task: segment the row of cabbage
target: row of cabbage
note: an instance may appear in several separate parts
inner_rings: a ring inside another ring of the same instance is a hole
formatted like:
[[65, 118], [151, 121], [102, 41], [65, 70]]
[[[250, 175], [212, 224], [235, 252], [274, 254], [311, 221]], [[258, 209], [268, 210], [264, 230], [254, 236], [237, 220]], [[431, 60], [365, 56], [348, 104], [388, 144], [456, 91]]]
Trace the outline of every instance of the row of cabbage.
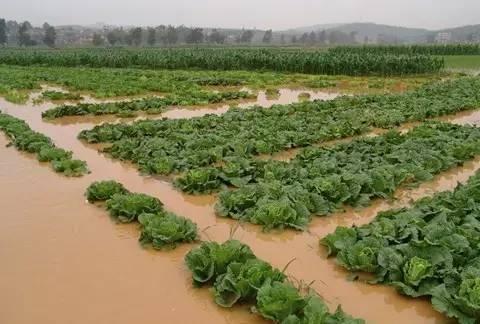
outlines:
[[114, 158], [134, 162], [142, 172], [153, 174], [170, 174], [200, 167], [212, 165], [226, 160], [230, 157], [243, 157], [247, 158], [260, 154], [270, 154], [292, 148], [309, 146], [313, 144], [365, 133], [373, 127], [389, 128], [409, 121], [421, 121], [427, 118], [451, 114], [480, 106], [480, 78], [471, 77], [448, 81], [440, 81], [403, 94], [355, 96], [345, 96], [329, 101], [320, 101], [306, 102], [288, 105], [276, 105], [269, 109], [254, 107], [250, 109], [231, 109], [223, 115], [209, 115], [188, 119], [164, 120], [148, 120], [138, 121], [131, 124], [105, 124], [80, 132], [79, 138], [91, 143], [110, 143], [105, 150]]
[[387, 54], [405, 55], [406, 54], [415, 55], [419, 54], [424, 55], [438, 55], [442, 56], [449, 55], [480, 55], [480, 44], [455, 44], [433, 45], [423, 45], [415, 44], [413, 45], [376, 45], [354, 46], [340, 46], [329, 49], [330, 52], [337, 53], [347, 53], [370, 54], [382, 55]]
[[141, 229], [141, 235], [139, 240], [142, 245], [150, 245], [156, 249], [175, 248], [177, 244], [194, 242], [198, 239], [197, 226], [191, 221], [183, 217], [178, 216], [165, 210], [162, 203], [159, 199], [145, 194], [137, 193], [131, 193], [121, 184], [111, 180], [92, 183], [87, 189], [86, 194], [87, 200], [91, 203], [103, 203], [111, 216], [120, 223], [126, 223], [139, 222]]
[[12, 145], [19, 150], [35, 154], [39, 162], [46, 162], [50, 163], [54, 171], [69, 177], [76, 177], [81, 176], [89, 172], [85, 161], [72, 159], [72, 152], [56, 147], [51, 138], [38, 132], [32, 130], [25, 121], [19, 119], [4, 113], [0, 113], [0, 129], [12, 142], [8, 145]]
[[74, 93], [60, 91], [52, 90], [47, 90], [42, 92], [40, 97], [37, 99], [41, 100], [60, 101], [73, 101], [82, 100], [84, 99], [81, 95]]
[[443, 59], [425, 55], [404, 55], [356, 53], [338, 53], [319, 51], [304, 51], [300, 49], [292, 51], [284, 51], [276, 49], [258, 48], [182, 48], [160, 49], [68, 49], [60, 50], [4, 49], [0, 50], [0, 63], [15, 65], [28, 65], [61, 66], [69, 67], [78, 66], [128, 68], [126, 67], [138, 67], [154, 69], [195, 69], [218, 70], [264, 70], [284, 72], [292, 72], [313, 74], [348, 75], [401, 75], [438, 72], [444, 67]]
[[248, 159], [233, 159], [221, 166], [214, 168], [202, 168], [189, 171], [175, 181], [177, 187], [188, 193], [203, 193], [215, 191], [227, 186], [236, 188], [222, 190], [216, 208], [217, 215], [261, 225], [266, 229], [290, 227], [302, 231], [308, 226], [312, 215], [323, 216], [336, 211], [344, 205], [357, 207], [367, 205], [372, 199], [391, 197], [397, 188], [406, 184], [410, 185], [429, 180], [436, 174], [462, 164], [480, 154], [480, 129], [475, 127], [431, 122], [417, 127], [405, 134], [393, 130], [381, 136], [362, 138], [329, 147], [309, 148], [304, 150], [289, 162], [277, 161], [264, 161]]
[[340, 307], [332, 315], [323, 301], [313, 290], [304, 294], [288, 281], [284, 272], [274, 268], [268, 263], [257, 258], [248, 246], [236, 240], [229, 240], [221, 244], [214, 242], [205, 242], [190, 251], [185, 258], [186, 265], [192, 273], [193, 282], [196, 287], [213, 286], [212, 291], [216, 303], [222, 307], [230, 308], [237, 304], [243, 304], [252, 305], [252, 311], [273, 322], [283, 324], [363, 324], [363, 320], [355, 319], [344, 313]]
[[96, 103], [81, 103], [73, 105], [63, 105], [47, 110], [42, 113], [42, 117], [48, 119], [53, 119], [68, 116], [100, 115], [115, 114], [121, 116], [134, 116], [139, 112], [145, 112], [149, 114], [157, 114], [165, 111], [167, 107], [178, 106], [204, 105], [224, 102], [234, 100], [252, 98], [254, 94], [244, 91], [230, 91], [222, 92], [200, 91], [192, 91], [180, 94], [171, 94], [164, 97], [153, 97], [138, 99], [127, 101]]
[[327, 247], [330, 255], [335, 255], [339, 264], [352, 272], [367, 272], [376, 275], [371, 282], [393, 286], [401, 293], [415, 298], [429, 297], [434, 308], [450, 317], [456, 318], [461, 324], [477, 324], [480, 316], [480, 170], [464, 185], [460, 185], [452, 192], [442, 192], [435, 195], [418, 201], [410, 208], [397, 209], [381, 213], [369, 224], [352, 228], [338, 227], [335, 232], [322, 239], [321, 243]]
[[[235, 240], [229, 240], [222, 244], [211, 242], [205, 242], [190, 251], [185, 257], [185, 261], [193, 276], [193, 281], [196, 286], [213, 285], [213, 293], [217, 304], [223, 307], [231, 307], [238, 303], [256, 303], [254, 311], [266, 318], [276, 322], [286, 324], [329, 323], [360, 324], [365, 322], [350, 317], [339, 308], [332, 315], [321, 298], [312, 291], [305, 296], [287, 280], [287, 275], [267, 263], [257, 258], [248, 246]], [[140, 241], [142, 245], [151, 245], [156, 249], [174, 248], [177, 244], [198, 241], [197, 226], [189, 220], [175, 215], [164, 210], [162, 202], [154, 197], [138, 193], [131, 193], [120, 183], [110, 180], [91, 183], [85, 194], [89, 203], [99, 203], [104, 205], [114, 219], [121, 223], [139, 222], [141, 230]]]

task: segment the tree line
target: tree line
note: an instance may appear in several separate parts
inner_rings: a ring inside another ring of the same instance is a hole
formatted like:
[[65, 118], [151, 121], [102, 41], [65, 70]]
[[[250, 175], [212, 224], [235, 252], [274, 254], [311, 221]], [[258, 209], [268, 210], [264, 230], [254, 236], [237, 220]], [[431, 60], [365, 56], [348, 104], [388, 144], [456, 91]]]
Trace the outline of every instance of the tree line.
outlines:
[[30, 22], [26, 21], [19, 23], [15, 21], [7, 21], [0, 17], [0, 45], [2, 46], [6, 45], [10, 41], [20, 46], [33, 46], [42, 44], [54, 48], [57, 37], [56, 28], [45, 22], [40, 30], [39, 28], [34, 29]]
[[[191, 28], [183, 26], [161, 25], [156, 27], [150, 27], [146, 28], [136, 27], [128, 29], [121, 27], [95, 33], [92, 39], [93, 45], [98, 46], [107, 45], [114, 46], [118, 45], [139, 46], [173, 45], [178, 44], [200, 44], [204, 43], [209, 44], [242, 43], [251, 43], [255, 35], [255, 31], [251, 30], [242, 30], [235, 35], [225, 33], [217, 29], [206, 30], [202, 28], [195, 27]], [[263, 38], [262, 43], [271, 43], [272, 30], [265, 32], [267, 36]], [[270, 39], [267, 35], [270, 34]]]
[[71, 27], [60, 27], [56, 28], [45, 22], [41, 28], [35, 27], [28, 21], [19, 22], [0, 19], [0, 45], [37, 46], [45, 45], [49, 47], [55, 47], [59, 42], [63, 45], [68, 44], [91, 44], [95, 46], [170, 46], [180, 44], [248, 44], [252, 43], [259, 44], [288, 44], [311, 45], [344, 44], [353, 44], [357, 42], [355, 33], [348, 34], [340, 31], [314, 31], [300, 35], [290, 35], [279, 33], [275, 33], [271, 30], [259, 31], [250, 29], [234, 30], [206, 29], [195, 27], [164, 25], [144, 28], [138, 27], [132, 27], [126, 28], [122, 27], [97, 29], [88, 28], [78, 29]]

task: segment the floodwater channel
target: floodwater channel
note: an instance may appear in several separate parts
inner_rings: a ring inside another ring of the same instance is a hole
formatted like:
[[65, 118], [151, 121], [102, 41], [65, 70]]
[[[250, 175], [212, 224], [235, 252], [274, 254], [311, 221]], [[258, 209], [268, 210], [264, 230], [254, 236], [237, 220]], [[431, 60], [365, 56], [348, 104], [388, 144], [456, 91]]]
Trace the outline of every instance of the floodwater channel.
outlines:
[[[105, 122], [127, 122], [142, 119], [173, 119], [199, 117], [209, 114], [221, 115], [228, 111], [231, 107], [246, 109], [256, 106], [265, 108], [269, 108], [274, 105], [289, 104], [301, 101], [299, 97], [302, 94], [309, 94], [309, 100], [331, 100], [342, 94], [336, 92], [332, 92], [291, 89], [279, 89], [278, 96], [272, 97], [268, 96], [265, 91], [259, 91], [255, 98], [236, 100], [225, 103], [212, 104], [205, 106], [180, 106], [168, 107], [160, 114], [150, 115], [140, 111], [136, 113], [137, 117], [131, 117], [123, 118], [113, 115], [106, 115], [94, 116], [90, 115], [84, 116], [68, 116], [48, 121], [55, 124], [88, 124], [92, 123], [97, 124]], [[89, 103], [100, 103], [126, 101], [136, 99], [132, 98], [96, 99], [87, 95], [83, 95], [84, 99], [76, 102]], [[53, 108], [61, 103], [42, 102], [36, 105], [41, 109]], [[44, 87], [43, 90], [47, 90], [66, 91], [61, 88], [55, 87]], [[33, 99], [37, 98], [40, 93], [34, 93], [30, 96]], [[64, 101], [65, 104], [75, 104], [75, 102]], [[241, 89], [247, 91], [252, 91], [248, 89]]]

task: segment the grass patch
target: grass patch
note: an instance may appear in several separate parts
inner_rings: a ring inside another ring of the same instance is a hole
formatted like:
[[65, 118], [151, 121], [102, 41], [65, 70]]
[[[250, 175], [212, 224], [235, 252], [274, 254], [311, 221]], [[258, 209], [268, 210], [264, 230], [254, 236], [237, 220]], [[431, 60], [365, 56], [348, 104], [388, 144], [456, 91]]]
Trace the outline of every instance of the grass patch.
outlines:
[[472, 70], [475, 70], [480, 71], [480, 55], [460, 55], [456, 56], [446, 56], [444, 57], [445, 61], [445, 65], [446, 69]]

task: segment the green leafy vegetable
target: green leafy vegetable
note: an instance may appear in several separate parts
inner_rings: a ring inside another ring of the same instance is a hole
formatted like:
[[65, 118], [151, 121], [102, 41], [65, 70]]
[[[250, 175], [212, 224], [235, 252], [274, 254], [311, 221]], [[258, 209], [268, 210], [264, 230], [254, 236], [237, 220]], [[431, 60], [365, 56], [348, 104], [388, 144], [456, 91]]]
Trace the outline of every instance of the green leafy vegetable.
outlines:
[[120, 223], [130, 223], [135, 221], [139, 222], [141, 229], [141, 234], [139, 240], [142, 245], [151, 245], [154, 249], [174, 248], [181, 243], [189, 243], [198, 240], [198, 232], [196, 224], [187, 219], [168, 212], [163, 209], [163, 204], [159, 199], [145, 194], [137, 193], [131, 193], [120, 183], [112, 180], [93, 182], [87, 189], [85, 193], [87, 200], [91, 203], [99, 201], [106, 201], [106, 208], [112, 217], [116, 218]]
[[219, 174], [216, 169], [212, 168], [203, 168], [205, 169], [190, 170], [182, 177], [175, 180], [175, 185], [183, 191], [191, 194], [200, 193], [206, 193], [214, 191], [220, 187], [221, 183], [218, 178], [219, 178]]
[[61, 160], [70, 159], [72, 158], [72, 152], [69, 152], [55, 147], [43, 146], [37, 154], [37, 159], [41, 162], [48, 162]]
[[227, 269], [230, 264], [235, 262], [242, 263], [255, 257], [253, 253], [249, 247], [236, 240], [229, 240], [221, 245], [213, 242], [208, 242], [204, 243], [199, 247], [192, 250], [186, 255], [185, 260], [186, 263], [193, 275], [193, 280], [195, 284], [200, 285], [204, 284], [227, 272]]
[[127, 194], [128, 190], [124, 188], [122, 184], [112, 180], [106, 181], [100, 181], [92, 183], [86, 190], [86, 195], [87, 199], [90, 203], [98, 201], [106, 201], [112, 198], [116, 194]]
[[[371, 223], [350, 229], [340, 228], [321, 240], [337, 258], [338, 263], [351, 271], [364, 271], [374, 273], [375, 279], [371, 282], [387, 284], [396, 287], [400, 293], [413, 297], [429, 296], [434, 308], [450, 317], [457, 319], [461, 324], [475, 324], [480, 317], [480, 213], [480, 170], [465, 183], [459, 186], [453, 191], [442, 192], [415, 202], [414, 207], [387, 211], [379, 214]], [[428, 129], [423, 129], [423, 136], [427, 136]]]
[[27, 123], [22, 120], [0, 112], [0, 130], [4, 132], [11, 140], [11, 144], [19, 150], [37, 154], [38, 161], [43, 162], [49, 162], [55, 171], [69, 177], [76, 177], [81, 176], [89, 172], [85, 161], [75, 160], [72, 159], [72, 152], [67, 151], [56, 147], [50, 138], [40, 133], [32, 131]]
[[251, 300], [255, 300], [259, 288], [263, 286], [267, 282], [283, 282], [287, 277], [277, 269], [273, 269], [271, 265], [263, 261], [256, 259], [250, 259], [243, 263], [231, 263], [228, 267], [226, 273], [217, 277], [213, 289], [216, 303], [223, 307], [231, 307], [239, 301]]
[[86, 173], [88, 173], [88, 169], [85, 161], [68, 159], [64, 159], [60, 160], [56, 160], [52, 161], [52, 165], [54, 170], [57, 172], [62, 173], [67, 176], [74, 177], [78, 177], [83, 175]]
[[142, 226], [142, 232], [140, 238], [140, 242], [143, 244], [151, 244], [156, 249], [162, 249], [166, 247], [175, 247], [177, 243], [192, 242], [197, 239], [197, 228], [195, 224], [189, 220], [170, 213], [149, 214], [144, 213], [137, 217], [139, 222]]
[[274, 282], [272, 284], [268, 283], [261, 287], [258, 292], [256, 310], [264, 317], [276, 322], [282, 322], [290, 316], [293, 315], [300, 314], [306, 305], [306, 301], [299, 293], [297, 289], [290, 284], [286, 283]]
[[222, 244], [214, 242], [204, 242], [198, 247], [193, 249], [186, 255], [185, 260], [187, 266], [192, 273], [193, 281], [196, 286], [208, 284], [213, 284], [212, 292], [216, 303], [223, 307], [231, 307], [240, 302], [254, 304], [253, 310], [264, 317], [277, 323], [288, 324], [364, 324], [363, 320], [354, 319], [343, 312], [340, 306], [334, 314], [330, 314], [327, 308], [319, 296], [312, 291], [309, 295], [303, 296], [300, 291], [287, 281], [286, 275], [266, 262], [255, 257], [249, 247], [235, 240], [229, 240]]
[[111, 216], [123, 223], [127, 223], [135, 221], [142, 213], [159, 213], [163, 211], [163, 204], [157, 198], [138, 193], [127, 193], [123, 194], [114, 194], [107, 202], [106, 206]]

